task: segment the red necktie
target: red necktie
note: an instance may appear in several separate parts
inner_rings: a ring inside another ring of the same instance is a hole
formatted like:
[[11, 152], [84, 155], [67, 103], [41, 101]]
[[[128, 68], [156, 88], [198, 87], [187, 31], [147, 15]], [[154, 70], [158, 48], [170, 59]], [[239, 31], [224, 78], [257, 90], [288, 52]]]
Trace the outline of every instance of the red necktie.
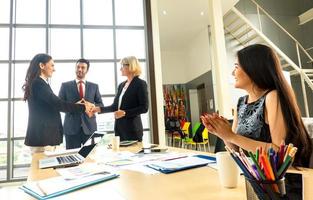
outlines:
[[81, 100], [84, 96], [83, 93], [83, 81], [79, 81], [79, 94]]

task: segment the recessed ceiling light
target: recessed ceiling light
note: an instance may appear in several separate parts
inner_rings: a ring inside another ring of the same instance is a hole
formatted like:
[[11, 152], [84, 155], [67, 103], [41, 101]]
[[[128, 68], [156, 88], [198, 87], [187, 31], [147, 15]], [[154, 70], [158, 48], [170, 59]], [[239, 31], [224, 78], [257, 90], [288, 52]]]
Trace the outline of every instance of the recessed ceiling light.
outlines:
[[163, 15], [167, 15], [167, 11], [164, 10], [162, 11]]
[[203, 16], [204, 14], [203, 10], [201, 13], [200, 11], [200, 15]]

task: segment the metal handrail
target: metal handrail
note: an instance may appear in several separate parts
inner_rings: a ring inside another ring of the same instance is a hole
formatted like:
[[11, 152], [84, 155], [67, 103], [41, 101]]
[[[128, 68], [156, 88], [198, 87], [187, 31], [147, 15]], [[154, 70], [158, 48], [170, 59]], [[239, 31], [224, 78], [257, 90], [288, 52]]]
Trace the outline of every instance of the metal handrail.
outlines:
[[[301, 44], [301, 43], [297, 42], [299, 41], [297, 40], [284, 28], [273, 18], [272, 18], [270, 14], [262, 8], [259, 4], [254, 1], [256, 0], [249, 0], [252, 1], [257, 7], [257, 9], [259, 9], [272, 20], [275, 24], [291, 38], [299, 47], [308, 57], [312, 62], [313, 60], [313, 59], [310, 55]], [[260, 17], [259, 14], [260, 16], [259, 12], [257, 12], [258, 16], [259, 17]], [[262, 30], [262, 28], [259, 29]]]

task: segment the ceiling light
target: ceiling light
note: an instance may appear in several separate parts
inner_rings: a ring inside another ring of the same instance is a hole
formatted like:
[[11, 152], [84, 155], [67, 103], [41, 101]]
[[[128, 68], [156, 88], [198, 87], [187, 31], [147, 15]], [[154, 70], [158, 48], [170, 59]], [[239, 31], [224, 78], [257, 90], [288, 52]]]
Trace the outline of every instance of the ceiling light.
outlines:
[[162, 11], [163, 15], [167, 15], [167, 12], [164, 10]]
[[203, 16], [204, 14], [203, 10], [201, 13], [200, 11], [200, 15]]

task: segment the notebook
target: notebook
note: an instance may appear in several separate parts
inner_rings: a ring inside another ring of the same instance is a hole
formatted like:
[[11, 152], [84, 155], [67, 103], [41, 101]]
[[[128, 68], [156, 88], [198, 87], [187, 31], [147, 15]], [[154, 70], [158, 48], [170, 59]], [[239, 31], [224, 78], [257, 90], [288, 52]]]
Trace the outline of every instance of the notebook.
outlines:
[[205, 166], [209, 164], [209, 163], [213, 163], [216, 162], [216, 158], [214, 157], [203, 155], [196, 155], [194, 156], [187, 156], [159, 161], [146, 165], [146, 166], [161, 172], [167, 174], [175, 172], [193, 168]]
[[[60, 176], [37, 181], [29, 181], [24, 184], [19, 188], [37, 199], [48, 199], [69, 193], [77, 190], [83, 188], [115, 178], [120, 175], [114, 173], [108, 172], [104, 172], [100, 174], [98, 173], [93, 175], [87, 176], [80, 178], [67, 180]], [[67, 199], [66, 197], [63, 199]]]
[[103, 132], [95, 131], [89, 138], [80, 149], [77, 153], [66, 155], [51, 157], [39, 160], [39, 168], [42, 169], [49, 168], [53, 168], [75, 166], [80, 164], [84, 162], [85, 159], [90, 153], [101, 139], [105, 132]]

